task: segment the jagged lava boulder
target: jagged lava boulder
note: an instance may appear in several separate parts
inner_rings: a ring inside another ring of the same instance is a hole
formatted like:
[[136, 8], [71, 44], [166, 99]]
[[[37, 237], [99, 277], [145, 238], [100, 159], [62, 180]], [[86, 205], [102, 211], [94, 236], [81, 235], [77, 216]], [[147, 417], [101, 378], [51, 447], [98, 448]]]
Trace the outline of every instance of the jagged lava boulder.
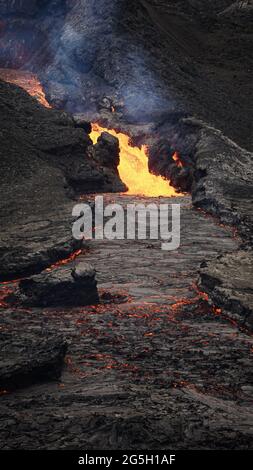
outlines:
[[20, 281], [16, 293], [8, 299], [26, 306], [39, 307], [76, 306], [80, 306], [94, 304], [98, 303], [99, 300], [95, 275], [95, 271], [92, 266], [84, 262], [80, 262], [75, 267], [61, 266], [51, 271], [43, 271], [42, 273]]
[[106, 132], [103, 132], [99, 138], [95, 147], [96, 154], [100, 160], [102, 165], [111, 168], [117, 169], [120, 161], [119, 158], [119, 142], [117, 138]]
[[[120, 154], [119, 142], [117, 138], [104, 131], [98, 139], [97, 143], [94, 147], [95, 154], [94, 157], [98, 163], [103, 167], [106, 177], [112, 186], [114, 192], [124, 192], [128, 189], [126, 185], [121, 181], [118, 171], [118, 166], [120, 162], [119, 152]], [[115, 175], [119, 177], [115, 179]]]

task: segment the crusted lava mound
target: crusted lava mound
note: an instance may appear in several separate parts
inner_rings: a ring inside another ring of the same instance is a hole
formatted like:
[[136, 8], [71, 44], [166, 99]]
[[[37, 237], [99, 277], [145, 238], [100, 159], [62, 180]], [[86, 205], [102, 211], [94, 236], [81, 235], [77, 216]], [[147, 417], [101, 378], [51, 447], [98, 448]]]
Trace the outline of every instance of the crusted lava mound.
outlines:
[[56, 307], [60, 306], [71, 307], [87, 305], [93, 304], [97, 304], [99, 300], [97, 288], [97, 282], [95, 278], [95, 271], [93, 267], [83, 262], [73, 267], [65, 266], [60, 266], [55, 269], [45, 271], [39, 274], [20, 281], [15, 293], [8, 297], [11, 302], [21, 303], [21, 305], [32, 307]]

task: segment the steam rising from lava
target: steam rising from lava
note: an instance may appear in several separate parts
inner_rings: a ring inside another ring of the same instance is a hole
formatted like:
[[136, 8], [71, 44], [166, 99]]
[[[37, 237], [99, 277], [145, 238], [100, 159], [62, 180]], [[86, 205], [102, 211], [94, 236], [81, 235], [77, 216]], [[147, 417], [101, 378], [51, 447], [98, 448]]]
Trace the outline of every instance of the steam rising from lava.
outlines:
[[150, 173], [148, 166], [147, 147], [143, 145], [141, 148], [137, 147], [132, 147], [130, 144], [130, 139], [126, 134], [118, 133], [114, 130], [110, 130], [103, 128], [97, 124], [93, 124], [90, 136], [94, 144], [95, 144], [102, 132], [108, 132], [119, 139], [120, 151], [120, 164], [118, 168], [121, 179], [127, 186], [129, 195], [138, 195], [155, 197], [160, 196], [164, 196], [168, 197], [173, 196], [178, 196], [174, 188], [164, 179], [160, 176], [156, 176]]
[[[139, 195], [153, 197], [163, 196], [168, 197], [179, 195], [173, 187], [163, 177], [155, 175], [149, 172], [147, 152], [147, 147], [143, 145], [139, 148], [130, 145], [130, 138], [125, 134], [116, 132], [116, 131], [103, 128], [97, 124], [93, 124], [92, 128], [92, 132], [90, 136], [94, 144], [96, 143], [98, 138], [102, 132], [108, 132], [118, 138], [120, 147], [120, 163], [118, 169], [121, 180], [128, 186], [128, 195]], [[6, 69], [0, 69], [0, 77], [9, 82], [14, 83], [25, 89], [30, 95], [35, 97], [43, 106], [50, 107], [47, 101], [41, 84], [36, 75], [28, 72], [10, 70]], [[181, 165], [179, 156], [176, 152], [173, 158], [180, 167]]]

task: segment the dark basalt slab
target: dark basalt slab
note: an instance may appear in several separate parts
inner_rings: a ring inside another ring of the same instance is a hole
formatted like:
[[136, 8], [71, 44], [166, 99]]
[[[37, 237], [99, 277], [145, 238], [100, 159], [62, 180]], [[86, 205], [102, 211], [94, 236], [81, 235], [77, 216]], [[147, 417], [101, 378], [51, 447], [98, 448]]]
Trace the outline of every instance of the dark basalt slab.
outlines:
[[[17, 220], [2, 219], [0, 242], [0, 257], [1, 261], [0, 276], [1, 281], [16, 279], [40, 272], [49, 266], [63, 259], [67, 259], [74, 253], [82, 249], [85, 244], [82, 240], [75, 240], [72, 236], [72, 225], [73, 219], [71, 215], [73, 207], [73, 203], [67, 203], [62, 207], [60, 204], [58, 209], [52, 207], [45, 215], [42, 210], [41, 217], [39, 213], [40, 208], [36, 209], [35, 215], [32, 212], [32, 195], [31, 197], [31, 214], [27, 213], [25, 221], [22, 224], [22, 214], [17, 213]], [[40, 202], [43, 205], [45, 199]]]
[[80, 113], [78, 114], [73, 115], [73, 119], [76, 127], [79, 128], [84, 129], [86, 133], [90, 134], [92, 130], [92, 126], [90, 122], [86, 119], [86, 116]]
[[238, 318], [239, 322], [248, 325], [252, 330], [253, 324], [253, 286], [252, 282], [253, 276], [253, 263], [252, 250], [242, 251], [226, 254], [204, 264], [200, 272], [200, 279], [199, 284], [204, 291], [209, 293], [215, 304], [223, 308], [231, 315]]
[[196, 120], [192, 119], [185, 120], [192, 125], [196, 124], [200, 131], [194, 154], [194, 182], [192, 188], [192, 194], [193, 204], [204, 209], [208, 212], [219, 217], [222, 222], [236, 226], [236, 227], [245, 240], [252, 244], [253, 222], [253, 208], [251, 200], [251, 196], [253, 193], [253, 154], [240, 147], [226, 137], [219, 131]]
[[9, 297], [9, 302], [18, 302], [25, 306], [34, 307], [80, 306], [85, 305], [96, 304], [99, 300], [94, 268], [90, 265], [84, 262], [80, 262], [75, 266], [71, 267], [65, 266], [61, 266], [51, 271], [45, 271], [40, 274], [20, 281], [18, 288], [15, 294]]
[[[146, 136], [146, 141], [149, 145], [149, 169], [156, 174], [160, 174], [169, 180], [182, 191], [189, 190], [192, 194], [192, 199], [194, 206], [202, 209], [220, 219], [222, 223], [234, 226], [247, 244], [252, 244], [253, 222], [253, 207], [251, 202], [253, 191], [253, 154], [235, 143], [218, 130], [204, 122], [193, 117], [178, 117], [173, 119], [168, 116], [168, 120], [157, 127], [150, 137]], [[182, 167], [174, 161], [173, 156], [177, 150]], [[145, 131], [141, 139], [145, 140]]]
[[63, 361], [67, 350], [67, 343], [60, 336], [36, 327], [35, 329], [31, 329], [21, 332], [17, 330], [10, 333], [1, 331], [0, 340], [0, 388], [7, 391], [40, 382], [56, 380], [60, 377], [63, 365]]

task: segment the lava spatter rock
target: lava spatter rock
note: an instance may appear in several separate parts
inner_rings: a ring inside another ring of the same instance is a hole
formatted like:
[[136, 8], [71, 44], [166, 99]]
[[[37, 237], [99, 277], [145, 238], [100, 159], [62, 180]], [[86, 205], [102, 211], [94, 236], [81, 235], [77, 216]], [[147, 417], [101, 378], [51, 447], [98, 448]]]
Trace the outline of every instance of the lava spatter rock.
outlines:
[[20, 331], [2, 332], [0, 336], [0, 388], [8, 391], [10, 389], [19, 388], [43, 381], [55, 380], [60, 377], [63, 365], [63, 361], [67, 350], [67, 343], [62, 337], [54, 333], [46, 332], [38, 327], [35, 329], [23, 331], [21, 336]]
[[40, 274], [20, 281], [18, 288], [15, 294], [8, 298], [10, 302], [14, 301], [26, 306], [43, 307], [72, 306], [78, 306], [94, 304], [98, 303], [99, 299], [97, 289], [97, 284], [95, 276], [95, 271], [92, 266], [84, 262], [80, 262], [75, 267], [61, 266], [50, 271], [45, 271]]
[[97, 143], [94, 147], [94, 158], [97, 162], [103, 169], [104, 178], [108, 183], [108, 187], [112, 187], [114, 192], [124, 192], [127, 190], [127, 186], [121, 181], [118, 170], [118, 166], [120, 162], [120, 153], [119, 142], [117, 138], [104, 131], [98, 139]]
[[174, 166], [174, 174], [171, 170], [168, 175], [171, 183], [175, 188], [177, 188], [183, 192], [189, 192], [191, 189], [193, 177], [192, 176], [192, 172], [190, 168], [179, 168], [176, 166]]
[[118, 166], [120, 161], [119, 156], [119, 143], [118, 139], [109, 133], [103, 132], [99, 138], [95, 147], [95, 153], [102, 165], [110, 168], [114, 168], [116, 170]]
[[73, 116], [75, 127], [79, 128], [84, 129], [85, 132], [89, 134], [91, 133], [92, 129], [91, 123], [87, 121], [86, 115], [85, 115], [81, 113], [76, 113], [78, 114], [74, 114]]

